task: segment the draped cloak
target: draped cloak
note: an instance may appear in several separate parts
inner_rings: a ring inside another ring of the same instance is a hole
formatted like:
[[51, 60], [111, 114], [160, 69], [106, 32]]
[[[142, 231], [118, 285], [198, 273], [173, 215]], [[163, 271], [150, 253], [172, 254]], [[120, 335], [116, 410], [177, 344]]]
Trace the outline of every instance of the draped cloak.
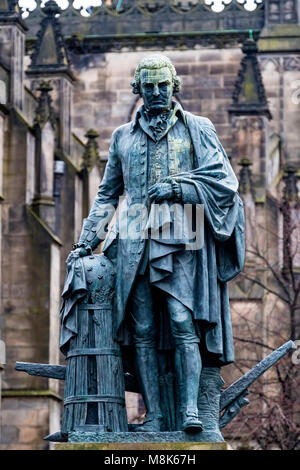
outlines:
[[[242, 269], [244, 262], [244, 214], [243, 205], [238, 193], [238, 182], [225, 152], [216, 134], [214, 126], [208, 119], [183, 112], [193, 146], [196, 165], [194, 170], [171, 176], [181, 185], [182, 204], [203, 204], [204, 212], [204, 242], [202, 247], [194, 252], [195, 262], [193, 285], [192, 314], [196, 325], [201, 327], [201, 341], [205, 343], [206, 350], [216, 356], [222, 365], [230, 363], [234, 360], [234, 352], [227, 282], [234, 278]], [[102, 204], [113, 203], [116, 207], [117, 197], [125, 190], [126, 208], [133, 202], [140, 202], [136, 197], [132, 197], [131, 186], [136, 185], [137, 180], [128, 176], [127, 163], [132, 157], [132, 147], [136, 152], [135, 157], [136, 173], [141, 172], [137, 155], [141, 153], [144, 145], [140, 130], [135, 128], [136, 123], [132, 122], [116, 130], [112, 138], [109, 161], [89, 218], [97, 223], [95, 216], [97, 210]], [[118, 238], [118, 226], [115, 226], [107, 237], [103, 252], [108, 254], [113, 242], [117, 239], [116, 276], [116, 316], [118, 340], [126, 345], [124, 330], [128, 313], [130, 294], [139, 269], [145, 246], [146, 240], [126, 240]], [[68, 341], [76, 332], [76, 305], [70, 299], [76, 299], [76, 285], [69, 292], [73, 281], [71, 269], [69, 270], [68, 283], [64, 288], [62, 311], [61, 350], [66, 351]], [[163, 272], [164, 246], [160, 245], [150, 252], [149, 261], [153, 268], [158, 267], [158, 272]], [[83, 294], [84, 274], [81, 270], [81, 275], [76, 274]], [[171, 264], [167, 263], [169, 272], [175, 269], [168, 252], [167, 257]], [[80, 269], [80, 261], [77, 261], [77, 269]]]

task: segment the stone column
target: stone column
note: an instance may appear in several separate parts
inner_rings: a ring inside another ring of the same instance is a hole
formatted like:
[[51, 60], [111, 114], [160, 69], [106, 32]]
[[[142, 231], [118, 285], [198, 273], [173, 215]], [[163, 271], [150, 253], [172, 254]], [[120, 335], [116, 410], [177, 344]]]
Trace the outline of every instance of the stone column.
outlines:
[[36, 179], [35, 197], [32, 204], [39, 217], [53, 230], [55, 225], [55, 217], [54, 188], [54, 165], [55, 143], [54, 115], [49, 92], [53, 89], [49, 82], [43, 82], [39, 88], [40, 94], [39, 101], [35, 121], [36, 151], [35, 155]]
[[232, 161], [233, 167], [236, 167], [237, 162], [241, 159], [248, 158], [253, 165], [252, 172], [252, 176], [256, 189], [265, 188], [266, 170], [266, 144], [268, 133], [268, 123], [271, 118], [259, 64], [257, 57], [258, 50], [255, 41], [250, 37], [244, 44], [242, 49], [245, 55], [242, 59], [240, 69], [236, 80], [235, 87], [229, 111], [235, 135], [234, 141]]
[[82, 200], [83, 206], [83, 217], [87, 217], [89, 213], [92, 203], [97, 193], [100, 182], [100, 168], [101, 164], [99, 152], [98, 147], [97, 139], [100, 135], [93, 129], [89, 129], [85, 136], [88, 140], [87, 142], [85, 151], [83, 155], [82, 161], [82, 165], [83, 201]]
[[71, 71], [71, 65], [68, 52], [61, 31], [61, 27], [57, 16], [61, 11], [54, 0], [49, 0], [43, 10], [46, 16], [42, 19], [40, 28], [31, 58], [31, 63], [27, 72], [27, 77], [29, 78], [31, 91], [35, 92], [37, 89], [41, 80], [50, 80], [53, 88], [53, 106], [58, 118], [58, 128], [57, 141], [58, 147], [69, 155], [71, 151], [71, 139], [72, 97], [74, 76]]
[[[251, 167], [252, 165], [251, 161], [247, 158], [242, 158], [238, 163], [241, 168], [239, 174], [239, 191], [242, 198], [244, 204], [245, 216], [245, 234], [246, 246], [250, 249], [252, 241], [255, 241], [256, 216], [255, 197], [255, 192], [252, 177]], [[254, 265], [254, 258], [253, 254], [247, 253], [246, 258], [246, 265]]]
[[4, 141], [5, 119], [6, 115], [8, 111], [0, 105], [0, 284], [1, 288], [0, 297], [0, 442], [2, 441], [1, 437], [2, 429], [1, 397], [2, 389], [2, 375], [6, 361], [6, 351], [5, 344], [2, 338], [4, 333], [3, 331], [4, 327], [3, 308], [3, 304], [2, 300], [3, 296], [2, 273], [2, 214], [3, 210], [2, 206], [3, 194], [3, 170], [4, 148]]

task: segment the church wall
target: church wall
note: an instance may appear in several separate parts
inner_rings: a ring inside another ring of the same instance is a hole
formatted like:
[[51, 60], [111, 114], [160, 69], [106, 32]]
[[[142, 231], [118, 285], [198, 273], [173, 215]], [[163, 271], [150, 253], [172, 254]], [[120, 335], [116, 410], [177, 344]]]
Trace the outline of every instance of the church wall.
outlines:
[[[54, 326], [58, 321], [57, 303], [53, 297], [50, 305], [49, 297], [51, 254], [50, 248], [51, 240], [48, 234], [26, 204], [30, 202], [33, 192], [33, 149], [32, 134], [25, 120], [16, 110], [12, 110], [7, 118], [6, 130], [4, 136], [3, 184], [2, 219], [2, 291], [1, 336], [6, 345], [6, 362], [2, 379], [2, 434], [1, 449], [43, 449], [49, 447], [42, 439], [49, 431], [49, 418], [58, 424], [57, 406], [51, 402], [59, 403], [59, 398], [51, 382], [46, 379], [31, 376], [14, 370], [16, 361], [31, 362], [49, 362], [49, 329], [57, 338], [58, 328]], [[54, 271], [54, 277], [57, 282], [52, 283], [52, 290], [59, 288], [59, 279]], [[49, 312], [52, 320], [50, 325]]]
[[269, 137], [273, 134], [278, 134], [284, 137], [283, 146], [283, 155], [290, 161], [299, 161], [300, 155], [300, 148], [298, 130], [300, 126], [300, 115], [299, 111], [300, 99], [300, 64], [298, 56], [293, 54], [284, 57], [276, 53], [268, 55], [262, 55], [260, 61], [264, 83], [269, 103], [269, 108], [273, 118], [269, 124]]
[[[140, 60], [146, 55], [163, 53], [162, 51], [109, 53], [77, 56], [73, 54], [74, 72], [77, 79], [74, 85], [73, 112], [73, 131], [82, 139], [87, 129], [91, 127], [96, 129], [99, 134], [99, 145], [102, 159], [107, 159], [110, 138], [113, 131], [116, 127], [130, 121], [139, 99], [137, 95], [132, 94], [130, 83], [133, 79], [135, 68]], [[178, 51], [163, 51], [173, 62], [178, 74], [182, 79], [183, 85], [182, 90], [177, 97], [185, 110], [208, 117], [215, 125], [220, 139], [228, 153], [231, 154], [232, 136], [230, 132], [231, 128], [227, 108], [231, 102], [231, 97], [242, 54], [239, 48], [218, 50], [201, 48], [196, 50]]]
[[48, 434], [49, 426], [49, 414], [50, 400], [46, 398], [28, 394], [27, 396], [17, 396], [7, 397], [4, 395], [2, 407], [2, 439], [0, 445], [0, 450], [43, 450], [48, 448], [48, 444], [41, 439]]

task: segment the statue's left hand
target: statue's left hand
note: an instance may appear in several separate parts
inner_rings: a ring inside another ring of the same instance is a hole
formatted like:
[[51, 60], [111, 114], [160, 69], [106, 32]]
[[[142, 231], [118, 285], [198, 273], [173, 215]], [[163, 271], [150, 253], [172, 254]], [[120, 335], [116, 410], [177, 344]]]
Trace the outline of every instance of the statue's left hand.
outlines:
[[174, 196], [172, 185], [169, 183], [157, 183], [150, 187], [150, 188], [148, 192], [149, 197], [151, 201], [160, 202], [164, 200], [169, 200], [173, 198]]
[[75, 250], [71, 251], [66, 261], [66, 264], [70, 264], [71, 263], [76, 259], [83, 256], [87, 256], [89, 254], [87, 250], [83, 247], [79, 247], [81, 248], [76, 248]]

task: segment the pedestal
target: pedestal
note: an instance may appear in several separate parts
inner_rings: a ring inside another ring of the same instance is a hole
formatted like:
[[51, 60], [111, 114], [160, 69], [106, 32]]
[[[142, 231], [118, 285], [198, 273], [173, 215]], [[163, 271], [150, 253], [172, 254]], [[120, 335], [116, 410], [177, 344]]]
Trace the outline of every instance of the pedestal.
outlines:
[[103, 450], [107, 451], [120, 450], [185, 450], [228, 450], [228, 444], [225, 442], [209, 442], [211, 435], [205, 432], [199, 433], [173, 432], [122, 432], [118, 433], [98, 432], [71, 432], [68, 436], [68, 443], [55, 443], [55, 450]]
[[54, 443], [54, 450], [91, 450], [114, 451], [138, 450], [141, 451], [155, 450], [164, 451], [179, 451], [222, 450], [229, 450], [229, 445], [225, 442], [218, 443], [204, 442], [164, 442], [158, 443], [143, 442], [139, 443]]

